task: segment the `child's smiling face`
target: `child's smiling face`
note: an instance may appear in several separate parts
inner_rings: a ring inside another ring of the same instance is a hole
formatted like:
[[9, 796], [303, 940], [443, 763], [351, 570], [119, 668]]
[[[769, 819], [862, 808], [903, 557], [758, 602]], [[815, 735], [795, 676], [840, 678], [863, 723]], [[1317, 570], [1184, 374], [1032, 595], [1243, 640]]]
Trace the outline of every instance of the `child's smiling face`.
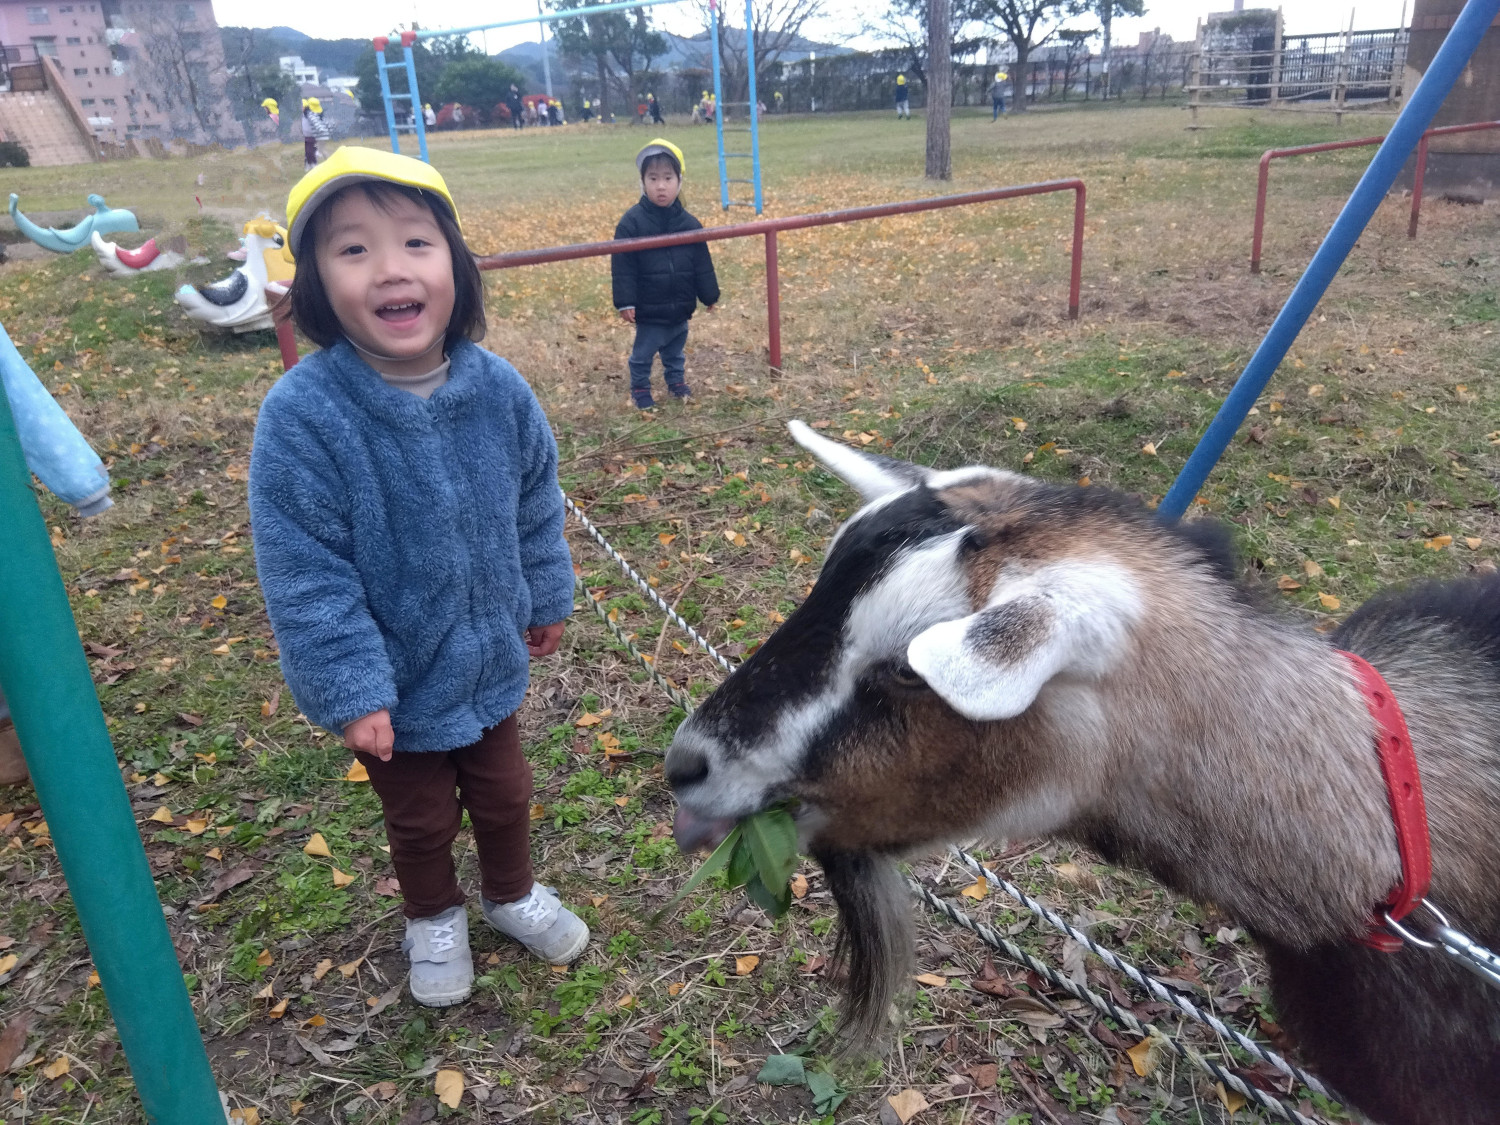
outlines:
[[327, 221], [320, 224], [314, 253], [329, 303], [344, 333], [377, 371], [396, 376], [424, 374], [441, 364], [444, 339], [454, 309], [455, 289], [452, 257], [446, 238], [429, 208], [400, 194], [388, 193], [378, 205], [364, 190], [345, 190], [330, 203]]
[[681, 185], [681, 178], [664, 160], [651, 164], [642, 176], [643, 190], [649, 200], [658, 207], [670, 206], [677, 198]]

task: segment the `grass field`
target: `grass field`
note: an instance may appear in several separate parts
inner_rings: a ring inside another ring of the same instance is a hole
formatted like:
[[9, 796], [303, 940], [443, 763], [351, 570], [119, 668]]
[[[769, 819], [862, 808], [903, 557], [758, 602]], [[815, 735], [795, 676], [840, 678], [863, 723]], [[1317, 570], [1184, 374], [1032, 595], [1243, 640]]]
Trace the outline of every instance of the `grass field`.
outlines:
[[[898, 1044], [879, 1061], [830, 1058], [832, 906], [811, 863], [808, 894], [778, 923], [721, 886], [698, 893], [657, 929], [647, 924], [691, 868], [674, 850], [660, 755], [679, 716], [590, 613], [575, 615], [560, 654], [538, 666], [522, 729], [537, 775], [534, 848], [539, 870], [595, 928], [590, 953], [560, 974], [473, 928], [481, 978], [473, 1001], [442, 1013], [420, 1010], [400, 993], [405, 961], [378, 804], [335, 737], [310, 728], [283, 687], [255, 578], [244, 482], [256, 406], [281, 369], [270, 334], [227, 339], [198, 332], [171, 303], [172, 276], [108, 281], [86, 254], [0, 266], [0, 315], [13, 340], [112, 467], [117, 508], [85, 523], [47, 494], [40, 496], [221, 1087], [246, 1122], [566, 1121], [674, 1125], [739, 1121], [882, 1121], [886, 1097], [913, 1088], [931, 1104], [917, 1122], [1218, 1122], [1231, 1116], [1211, 1086], [1170, 1065], [1139, 1077], [1113, 1030], [998, 963], [1010, 1003], [972, 987], [986, 965], [981, 945], [930, 916], [921, 921], [918, 970], [947, 980], [916, 986]], [[1276, 165], [1263, 276], [1247, 274], [1256, 157], [1265, 147], [1377, 132], [1387, 123], [1211, 113], [1195, 138], [1179, 110], [1126, 106], [954, 120], [954, 191], [1079, 175], [1089, 184], [1082, 318], [1065, 319], [1070, 197], [1053, 196], [783, 235], [784, 371], [767, 372], [761, 243], [714, 243], [725, 300], [695, 320], [688, 355], [695, 402], [644, 416], [628, 408], [624, 362], [631, 334], [612, 312], [602, 260], [487, 274], [491, 348], [525, 373], [556, 425], [565, 487], [669, 600], [731, 656], [748, 652], [802, 599], [850, 493], [798, 453], [781, 422], [800, 416], [865, 447], [946, 467], [975, 461], [1160, 498], [1368, 160], [1369, 149]], [[1494, 373], [1500, 354], [1500, 215], [1430, 200], [1415, 244], [1397, 198], [1386, 202], [1201, 498], [1199, 512], [1233, 522], [1249, 578], [1323, 629], [1383, 584], [1496, 566], [1500, 410]], [[0, 792], [2, 933], [19, 962], [0, 978], [0, 1023], [35, 1017], [19, 1056], [0, 1080], [0, 1122], [95, 1123], [138, 1121], [132, 1089], [33, 794]], [[630, 155], [649, 136], [635, 129], [569, 129], [434, 137], [433, 157], [457, 195], [472, 246], [483, 253], [605, 238], [637, 192]], [[1232, 920], [1176, 900], [1150, 881], [1057, 843], [1015, 840], [986, 852], [1004, 871], [1239, 1024], [1277, 1036], [1259, 960]], [[6, 173], [25, 210], [76, 209], [87, 190], [139, 211], [146, 234], [177, 233], [216, 261], [191, 277], [220, 275], [240, 219], [281, 208], [302, 156], [290, 149]], [[922, 123], [861, 116], [768, 121], [764, 134], [768, 212], [780, 215], [937, 194], [921, 177]], [[574, 556], [589, 592], [676, 683], [701, 696], [717, 677], [586, 539], [575, 535]], [[848, 1097], [829, 1114], [805, 1088], [755, 1084], [766, 1056], [795, 1046]], [[675, 128], [689, 160], [685, 203], [707, 223], [719, 223], [710, 131]], [[1078, 964], [1061, 939], [1039, 932], [993, 893], [963, 904], [1053, 963]], [[437, 1070], [461, 1070], [467, 1090], [456, 1111], [434, 1097]], [[955, 891], [968, 882], [943, 863], [920, 858], [912, 871]], [[1142, 1016], [1176, 1027], [1166, 1010], [1115, 986]], [[1186, 1039], [1213, 1056], [1224, 1047], [1189, 1030]], [[1097, 964], [1074, 969], [1106, 988]], [[328, 856], [303, 851], [319, 832]]]

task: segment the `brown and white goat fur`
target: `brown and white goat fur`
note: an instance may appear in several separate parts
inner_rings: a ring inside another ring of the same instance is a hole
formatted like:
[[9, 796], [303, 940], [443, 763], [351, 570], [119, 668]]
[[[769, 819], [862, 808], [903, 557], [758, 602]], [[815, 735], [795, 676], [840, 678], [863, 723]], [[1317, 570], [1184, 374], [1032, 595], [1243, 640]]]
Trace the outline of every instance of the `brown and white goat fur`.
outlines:
[[910, 962], [910, 905], [894, 860], [948, 840], [1049, 834], [1078, 841], [1236, 917], [1266, 950], [1276, 1008], [1312, 1066], [1373, 1119], [1404, 1125], [1465, 1125], [1500, 1120], [1500, 995], [1442, 955], [1410, 946], [1388, 955], [1357, 942], [1401, 873], [1390, 807], [1375, 749], [1375, 725], [1341, 648], [1359, 653], [1382, 673], [1403, 709], [1422, 772], [1434, 860], [1430, 898], [1477, 941], [1500, 948], [1500, 588], [1494, 577], [1383, 595], [1359, 609], [1330, 640], [1256, 603], [1236, 582], [1223, 531], [1203, 522], [1175, 525], [1105, 489], [1060, 487], [984, 466], [941, 473], [853, 451], [793, 422], [794, 436], [867, 500], [837, 534], [805, 604], [680, 727], [666, 761], [684, 847], [710, 842], [735, 820], [791, 798], [806, 847], [822, 864], [840, 911], [850, 972], [845, 1021], [858, 1042], [879, 1039]]

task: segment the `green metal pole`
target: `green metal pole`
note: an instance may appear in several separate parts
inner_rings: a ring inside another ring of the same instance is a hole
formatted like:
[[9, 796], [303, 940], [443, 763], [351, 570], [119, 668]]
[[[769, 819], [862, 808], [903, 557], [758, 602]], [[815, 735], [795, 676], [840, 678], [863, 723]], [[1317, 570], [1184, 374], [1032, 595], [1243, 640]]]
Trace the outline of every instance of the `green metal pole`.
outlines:
[[7, 397], [0, 390], [0, 524], [4, 562], [0, 578], [0, 680], [64, 874], [150, 1125], [209, 1125], [226, 1119], [160, 904], [42, 515], [35, 501]]

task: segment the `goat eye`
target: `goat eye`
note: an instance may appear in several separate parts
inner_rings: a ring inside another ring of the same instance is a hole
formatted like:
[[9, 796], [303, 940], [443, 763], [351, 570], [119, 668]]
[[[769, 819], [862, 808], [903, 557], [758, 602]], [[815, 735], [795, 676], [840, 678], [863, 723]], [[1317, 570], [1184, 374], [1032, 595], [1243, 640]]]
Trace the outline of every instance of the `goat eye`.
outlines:
[[893, 683], [904, 688], [921, 688], [926, 686], [926, 682], [910, 665], [903, 661], [899, 664], [893, 665], [890, 671], [890, 678]]

